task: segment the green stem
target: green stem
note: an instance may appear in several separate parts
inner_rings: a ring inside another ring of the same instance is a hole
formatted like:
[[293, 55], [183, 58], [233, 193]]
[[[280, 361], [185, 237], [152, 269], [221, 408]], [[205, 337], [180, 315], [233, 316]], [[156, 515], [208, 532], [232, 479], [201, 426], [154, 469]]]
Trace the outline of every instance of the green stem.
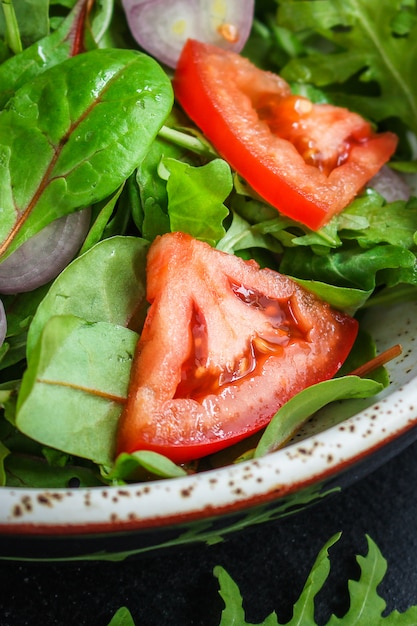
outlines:
[[174, 144], [201, 155], [212, 158], [218, 155], [208, 146], [197, 138], [183, 132], [171, 128], [163, 125], [158, 134], [160, 137], [169, 141]]
[[2, 5], [5, 19], [6, 27], [6, 40], [10, 48], [15, 55], [23, 51], [20, 35], [19, 29], [13, 4], [12, 0], [1, 0]]

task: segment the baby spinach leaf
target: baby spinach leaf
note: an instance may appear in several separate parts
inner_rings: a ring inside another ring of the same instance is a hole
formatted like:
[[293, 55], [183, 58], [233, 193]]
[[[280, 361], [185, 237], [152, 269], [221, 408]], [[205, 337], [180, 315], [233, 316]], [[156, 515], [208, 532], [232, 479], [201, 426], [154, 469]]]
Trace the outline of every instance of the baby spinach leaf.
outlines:
[[373, 289], [366, 290], [344, 287], [339, 287], [322, 282], [313, 280], [305, 280], [294, 277], [291, 277], [298, 283], [317, 295], [318, 297], [327, 302], [336, 309], [341, 310], [351, 315], [355, 314], [357, 310], [364, 306], [373, 292]]
[[117, 236], [100, 242], [84, 254], [73, 261], [56, 279], [38, 308], [30, 326], [27, 343], [27, 352], [29, 360], [46, 322], [55, 315], [73, 315], [91, 322], [101, 321], [130, 328], [139, 331], [146, 313], [145, 287], [146, 277], [145, 271], [148, 243], [142, 239], [124, 236]]
[[317, 411], [331, 402], [338, 400], [356, 398], [367, 398], [375, 395], [383, 389], [383, 384], [370, 379], [363, 379], [356, 376], [346, 376], [321, 382], [305, 389], [292, 398], [278, 410], [265, 430], [255, 450], [254, 456], [259, 457], [269, 453], [285, 444], [301, 425]]
[[149, 450], [140, 450], [131, 454], [125, 453], [118, 455], [113, 466], [109, 472], [101, 472], [106, 481], [114, 483], [123, 483], [127, 480], [140, 480], [142, 474], [144, 479], [152, 477], [173, 478], [187, 475], [187, 472], [181, 467], [175, 464], [165, 456]]
[[3, 198], [2, 219], [0, 226], [0, 254], [8, 254], [54, 219], [78, 209], [96, 203], [114, 192], [132, 172], [145, 155], [170, 110], [172, 103], [172, 88], [168, 77], [153, 59], [138, 52], [114, 49], [100, 49], [73, 57], [48, 70], [20, 88], [0, 116], [0, 183]]
[[[46, 325], [32, 354], [19, 391], [16, 418], [16, 424], [19, 430], [36, 441], [76, 456], [89, 459], [100, 465], [110, 465], [113, 459], [117, 425], [122, 405], [126, 397], [132, 360], [137, 340], [137, 334], [123, 327], [103, 322], [90, 323], [77, 317], [66, 315], [51, 318]], [[45, 406], [51, 409], [45, 412]]]

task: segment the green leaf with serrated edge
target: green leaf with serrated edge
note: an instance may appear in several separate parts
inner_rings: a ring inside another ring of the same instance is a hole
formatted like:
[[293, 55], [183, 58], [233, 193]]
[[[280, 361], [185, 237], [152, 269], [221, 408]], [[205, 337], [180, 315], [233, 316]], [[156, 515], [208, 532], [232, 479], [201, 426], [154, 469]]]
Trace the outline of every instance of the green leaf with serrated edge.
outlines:
[[383, 389], [383, 385], [375, 380], [363, 379], [356, 376], [346, 376], [321, 382], [304, 389], [282, 406], [273, 417], [262, 436], [256, 448], [254, 456], [259, 457], [271, 452], [280, 447], [301, 427], [303, 423], [317, 411], [331, 402], [338, 400], [356, 398], [364, 398], [376, 395]]
[[382, 581], [387, 569], [387, 563], [373, 540], [367, 535], [368, 551], [366, 556], [359, 555], [357, 559], [361, 572], [359, 580], [349, 580], [350, 607], [345, 615], [340, 618], [332, 615], [326, 626], [347, 626], [353, 624], [357, 626], [364, 626], [384, 624], [388, 626], [414, 626], [417, 622], [417, 606], [413, 606], [403, 613], [394, 611], [386, 616], [381, 616], [387, 606], [385, 600], [378, 595], [377, 590], [378, 586]]
[[75, 56], [46, 71], [21, 87], [8, 102], [0, 117], [0, 187], [2, 191], [2, 220], [0, 226], [0, 255], [9, 254], [25, 241], [56, 218], [100, 201], [115, 191], [131, 173], [145, 155], [171, 108], [173, 96], [169, 79], [157, 62], [146, 55], [133, 51], [117, 49], [100, 49]]
[[16, 417], [16, 425], [23, 433], [37, 441], [67, 453], [89, 459], [100, 465], [111, 465], [114, 455], [117, 425], [129, 383], [131, 364], [138, 337], [136, 333], [125, 328], [104, 322], [90, 323], [73, 316], [66, 315], [53, 317], [47, 322], [32, 353], [19, 393]]
[[[410, 4], [405, 10], [400, 3], [389, 0], [360, 0], [333, 0], [301, 1], [281, 0], [278, 15], [279, 23], [296, 33], [310, 29], [333, 43], [337, 51], [330, 55], [327, 50], [322, 54], [316, 49], [311, 55], [292, 60], [281, 73], [288, 80], [299, 80], [320, 85], [343, 82], [359, 72], [363, 82], [376, 81], [380, 88], [377, 97], [367, 96], [362, 98], [370, 115], [379, 120], [388, 117], [400, 117], [412, 130], [417, 131], [417, 87], [415, 79], [415, 68], [417, 61], [417, 7]], [[399, 38], [392, 28], [402, 10], [409, 12], [413, 19], [408, 20], [408, 29]]]
[[[67, 17], [53, 33], [36, 41], [31, 46], [27, 47], [18, 55], [11, 56], [8, 60], [0, 65], [0, 108], [2, 108], [18, 88], [49, 68], [67, 59], [78, 51], [73, 48], [85, 19], [86, 0], [79, 0]], [[27, 5], [23, 10], [23, 16], [27, 11]], [[20, 2], [15, 4], [20, 7]], [[2, 12], [0, 10], [0, 22]], [[25, 21], [29, 23], [31, 19]]]
[[223, 159], [216, 159], [200, 167], [195, 167], [171, 158], [163, 158], [161, 163], [168, 172], [167, 186], [168, 200], [168, 212], [172, 231], [181, 231], [189, 234], [195, 238], [205, 241], [213, 245], [224, 235], [223, 221], [228, 214], [228, 209], [223, 204], [233, 187], [232, 177], [230, 167]]
[[307, 248], [286, 248], [280, 267], [280, 272], [304, 279], [328, 283], [338, 286], [359, 289], [364, 291], [373, 290], [375, 286], [382, 283], [379, 279], [378, 272], [391, 268], [394, 275], [399, 272], [413, 268], [416, 262], [414, 253], [401, 247], [387, 244], [375, 246], [369, 249], [362, 249], [358, 246], [344, 248], [325, 255], [317, 255]]
[[[340, 538], [340, 533], [331, 538], [321, 550], [313, 566], [300, 596], [294, 606], [292, 619], [284, 624], [288, 626], [315, 626], [314, 613], [314, 603], [315, 597], [322, 587], [328, 576], [330, 569], [328, 550]], [[225, 603], [225, 607], [222, 613], [220, 626], [227, 626], [234, 624], [241, 626], [257, 626], [246, 621], [240, 592], [236, 584], [222, 567], [218, 566], [213, 571], [219, 582], [220, 588], [219, 592]], [[258, 626], [283, 626], [274, 611]]]
[[74, 261], [57, 277], [44, 299], [39, 306], [30, 327], [27, 344], [27, 352], [29, 360], [32, 351], [47, 320], [56, 315], [72, 314], [91, 322], [101, 321], [128, 327], [139, 332], [146, 313], [146, 257], [149, 245], [144, 239], [124, 236], [117, 236], [100, 242]]
[[[230, 253], [251, 248], [263, 248], [278, 253], [282, 252], [282, 247], [279, 241], [275, 240], [271, 234], [271, 229], [274, 233], [272, 224], [256, 224], [252, 225], [245, 220], [237, 213], [233, 211], [232, 216], [232, 222], [226, 233], [217, 244], [216, 248], [225, 252]], [[273, 220], [274, 224], [277, 222]]]
[[[387, 604], [377, 593], [377, 588], [386, 573], [387, 565], [377, 546], [368, 536], [368, 555], [357, 557], [361, 572], [359, 580], [350, 580], [348, 583], [350, 599], [350, 606], [346, 614], [341, 617], [332, 616], [325, 626], [375, 626], [379, 625], [394, 626], [414, 626], [417, 622], [417, 606], [413, 606], [403, 613], [394, 611], [386, 616], [381, 616]], [[315, 598], [324, 585], [330, 572], [330, 564], [328, 551], [338, 540], [342, 533], [338, 533], [327, 542], [320, 552], [313, 566], [300, 596], [294, 606], [292, 619], [285, 622], [285, 626], [316, 626], [315, 613]], [[279, 620], [275, 612], [271, 613], [263, 622], [255, 625], [246, 621], [243, 606], [243, 601], [238, 586], [224, 569], [220, 566], [215, 566], [214, 573], [219, 582], [220, 588], [219, 592], [225, 603], [225, 607], [223, 611], [220, 626], [227, 626], [234, 624], [241, 626], [284, 626]]]

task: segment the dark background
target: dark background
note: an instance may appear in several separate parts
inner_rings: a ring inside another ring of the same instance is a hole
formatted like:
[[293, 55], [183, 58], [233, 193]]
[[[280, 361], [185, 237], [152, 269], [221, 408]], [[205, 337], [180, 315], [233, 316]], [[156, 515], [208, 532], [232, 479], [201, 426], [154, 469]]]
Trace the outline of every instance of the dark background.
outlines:
[[417, 602], [417, 442], [374, 472], [343, 491], [294, 516], [229, 537], [225, 542], [210, 547], [194, 546], [118, 563], [36, 564], [0, 561], [0, 626], [42, 625], [107, 626], [116, 610], [123, 605], [129, 607], [137, 626], [190, 626], [195, 625], [218, 626], [223, 605], [213, 571], [214, 565], [222, 565], [239, 586], [244, 599], [247, 622], [259, 623], [274, 609], [282, 623], [291, 617], [291, 607], [298, 597], [319, 550], [334, 533], [342, 531], [342, 539], [330, 550], [332, 569], [324, 589], [317, 597], [317, 620], [320, 625], [326, 623], [332, 613], [343, 614], [347, 606], [347, 579], [359, 575], [355, 555], [367, 553], [366, 533], [373, 539], [388, 562], [388, 570], [378, 592], [387, 601], [387, 612], [397, 609], [402, 612]]

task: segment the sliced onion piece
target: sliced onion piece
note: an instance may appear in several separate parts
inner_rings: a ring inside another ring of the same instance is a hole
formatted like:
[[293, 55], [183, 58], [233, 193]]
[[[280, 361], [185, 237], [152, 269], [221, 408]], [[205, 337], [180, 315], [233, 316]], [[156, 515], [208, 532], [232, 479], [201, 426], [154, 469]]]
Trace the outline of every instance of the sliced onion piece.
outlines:
[[12, 294], [30, 291], [48, 282], [57, 276], [68, 264], [74, 257], [80, 248], [88, 231], [90, 222], [91, 210], [88, 208], [60, 218], [50, 224], [23, 244], [12, 254], [0, 263], [0, 293], [7, 294]]
[[140, 46], [160, 62], [170, 67], [175, 68], [184, 43], [189, 38], [195, 39], [237, 52], [241, 51], [248, 38], [252, 26], [254, 11], [254, 0], [122, 0], [128, 24], [132, 34]]
[[0, 347], [1, 347], [5, 339], [7, 330], [7, 323], [6, 316], [4, 308], [4, 306], [1, 300], [0, 301]]
[[397, 173], [387, 166], [383, 166], [379, 172], [368, 182], [367, 186], [373, 189], [382, 196], [384, 197], [387, 202], [393, 202], [399, 200], [408, 200], [411, 194], [411, 189], [405, 180]]

